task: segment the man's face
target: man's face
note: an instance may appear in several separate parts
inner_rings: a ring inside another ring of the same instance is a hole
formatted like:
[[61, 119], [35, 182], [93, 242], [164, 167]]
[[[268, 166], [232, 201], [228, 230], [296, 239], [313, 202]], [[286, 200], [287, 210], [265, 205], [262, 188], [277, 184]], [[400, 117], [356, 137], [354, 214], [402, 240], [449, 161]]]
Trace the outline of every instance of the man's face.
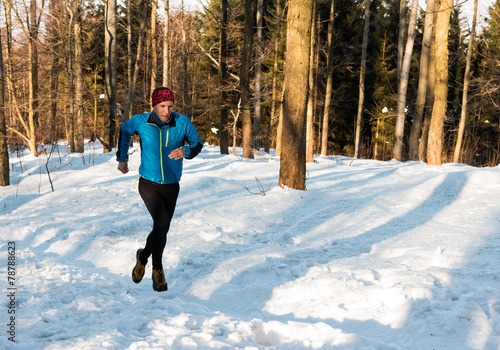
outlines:
[[154, 106], [153, 107], [154, 112], [155, 114], [161, 121], [166, 122], [170, 119], [172, 111], [172, 107], [174, 103], [175, 102], [169, 101], [164, 101]]

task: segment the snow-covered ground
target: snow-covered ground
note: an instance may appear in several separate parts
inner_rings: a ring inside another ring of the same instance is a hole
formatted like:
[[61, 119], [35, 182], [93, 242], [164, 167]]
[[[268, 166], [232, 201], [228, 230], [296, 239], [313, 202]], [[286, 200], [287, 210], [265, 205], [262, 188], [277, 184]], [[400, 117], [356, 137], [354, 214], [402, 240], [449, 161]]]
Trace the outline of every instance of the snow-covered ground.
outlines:
[[[185, 162], [181, 191], [163, 259], [169, 290], [161, 294], [152, 290], [149, 264], [143, 282], [135, 285], [130, 277], [137, 249], [143, 245], [152, 222], [137, 192], [139, 150], [132, 155], [129, 174], [118, 173], [114, 154], [102, 154], [102, 147], [88, 142], [85, 155], [69, 154], [63, 144], [54, 150], [46, 166], [47, 155], [11, 154], [11, 187], [0, 188], [0, 263], [2, 284], [0, 349], [345, 349], [500, 349], [500, 168], [475, 168], [458, 164], [431, 166], [416, 162], [385, 162], [321, 156], [308, 166], [307, 192], [278, 187], [279, 159], [272, 152], [250, 160], [231, 155], [220, 155], [218, 148], [206, 145], [199, 157]], [[15, 311], [15, 344], [9, 340], [11, 309]], [[8, 261], [15, 261], [14, 284], [8, 286]], [[55, 192], [51, 188], [45, 169], [49, 169]], [[260, 196], [256, 178], [267, 192]]]

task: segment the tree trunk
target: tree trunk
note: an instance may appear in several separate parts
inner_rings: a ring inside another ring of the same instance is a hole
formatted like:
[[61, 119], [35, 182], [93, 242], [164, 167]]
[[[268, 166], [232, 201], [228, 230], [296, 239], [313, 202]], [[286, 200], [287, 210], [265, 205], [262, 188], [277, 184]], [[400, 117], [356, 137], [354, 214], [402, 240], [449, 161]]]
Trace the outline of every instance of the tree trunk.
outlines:
[[325, 96], [325, 100], [323, 118], [322, 127], [321, 154], [326, 156], [328, 151], [329, 118], [331, 100], [332, 96], [333, 82], [333, 56], [334, 52], [333, 41], [333, 26], [334, 22], [335, 10], [335, 0], [331, 0], [330, 14], [330, 18], [328, 26], [328, 43], [327, 66], [327, 80]]
[[[16, 106], [18, 117], [26, 133], [25, 135], [19, 132], [14, 130], [27, 144], [29, 149], [34, 155], [38, 155], [37, 150], [36, 127], [36, 123], [38, 103], [38, 68], [37, 47], [38, 31], [41, 15], [37, 20], [36, 9], [36, 0], [31, 0], [30, 5], [30, 10], [26, 13], [27, 19], [25, 25], [16, 8], [12, 6], [11, 0], [8, 0], [10, 8], [14, 11], [20, 25], [28, 41], [28, 89], [29, 93], [28, 102], [28, 122], [25, 121], [20, 113], [18, 104], [16, 100], [13, 81], [9, 81], [9, 87], [12, 92], [13, 101]], [[43, 9], [43, 0], [41, 6]]]
[[106, 94], [109, 107], [109, 112], [108, 116], [104, 118], [103, 129], [103, 137], [104, 143], [103, 152], [106, 153], [111, 151], [114, 144], [114, 140], [116, 127], [116, 112], [117, 102], [116, 98], [117, 80], [117, 28], [116, 5], [116, 0], [107, 0], [105, 14], [106, 12], [105, 31], [105, 62], [106, 84]]
[[75, 18], [75, 13], [68, 2], [66, 8], [69, 14], [70, 18], [67, 32], [66, 51], [64, 56], [66, 68], [66, 73], [68, 77], [68, 89], [70, 101], [70, 110], [69, 119], [66, 119], [67, 138], [69, 142], [70, 148], [70, 152], [75, 152], [75, 88], [74, 75], [75, 73], [73, 67], [74, 62], [73, 55], [73, 30]]
[[306, 110], [309, 86], [308, 82], [310, 53], [310, 35], [312, 16], [313, 0], [290, 0], [289, 5], [287, 23], [287, 47], [285, 81], [285, 91], [283, 103], [283, 129], [281, 157], [279, 179], [279, 186], [285, 186], [299, 190], [305, 190], [306, 168], [306, 146], [305, 142]]
[[187, 61], [188, 63], [187, 50], [187, 43], [185, 23], [184, 16], [184, 0], [181, 0], [181, 9], [182, 41], [182, 45], [183, 67], [183, 90], [185, 114], [192, 119], [190, 108], [189, 92], [188, 81], [188, 66]]
[[128, 91], [127, 100], [123, 116], [124, 122], [130, 118], [132, 104], [132, 100], [135, 93], [136, 84], [139, 71], [139, 64], [141, 63], [142, 55], [142, 50], [145, 34], [145, 30], [147, 21], [148, 9], [148, 0], [142, 0], [142, 9], [143, 7], [142, 15], [142, 19], [140, 25], [140, 31], [138, 41], [136, 59], [133, 72], [131, 84]]
[[403, 160], [403, 148], [406, 108], [406, 97], [413, 49], [416, 27], [416, 21], [418, 13], [418, 0], [413, 0], [412, 3], [409, 23], [408, 28], [408, 34], [401, 72], [398, 87], [397, 114], [395, 129], [394, 145], [393, 156], [396, 160], [401, 161]]
[[251, 58], [253, 42], [253, 0], [245, 0], [245, 18], [244, 41], [242, 53], [242, 58], [240, 72], [241, 106], [242, 111], [243, 143], [243, 158], [254, 158], [252, 146], [252, 132], [251, 109], [250, 77], [251, 62]]
[[132, 20], [131, 16], [132, 4], [131, 0], [127, 0], [127, 56], [127, 80], [129, 89], [132, 84], [133, 67], [132, 40]]
[[315, 43], [316, 35], [316, 21], [315, 19], [316, 15], [316, 11], [317, 1], [313, 0], [313, 7], [312, 11], [313, 15], [311, 23], [311, 34], [310, 38], [311, 44], [310, 51], [309, 74], [309, 91], [307, 103], [307, 111], [306, 134], [306, 162], [314, 162], [314, 133], [315, 135], [314, 127], [315, 105], [314, 101], [315, 81], [315, 53], [316, 41]]
[[228, 100], [228, 95], [226, 90], [227, 82], [227, 64], [226, 60], [227, 56], [227, 33], [228, 19], [227, 14], [228, 0], [221, 0], [221, 16], [222, 20], [220, 26], [220, 43], [219, 66], [219, 79], [221, 92], [220, 94], [222, 107], [220, 111], [219, 139], [220, 151], [221, 154], [229, 154], [228, 145], [228, 106], [227, 108]]
[[448, 38], [450, 17], [453, 6], [453, 0], [442, 0], [437, 14], [436, 39], [436, 57], [435, 61], [436, 77], [435, 93], [434, 98], [434, 103], [429, 132], [429, 136], [427, 154], [427, 161], [429, 165], [442, 165], [442, 155], [444, 132], [443, 128], [446, 115], [448, 88]]
[[[281, 0], [276, 0], [276, 15], [277, 19], [276, 32], [274, 40], [273, 65], [272, 86], [272, 95], [271, 114], [267, 134], [269, 138], [270, 132], [271, 134], [272, 125], [275, 124], [279, 126], [279, 116], [277, 124], [272, 122], [276, 117], [276, 105], [278, 104], [277, 97], [277, 84], [278, 62], [278, 55], [279, 45], [281, 26]], [[275, 146], [277, 155], [279, 155], [278, 150], [278, 139], [276, 136], [276, 144]]]
[[281, 156], [282, 133], [283, 127], [283, 102], [285, 90], [286, 87], [284, 83], [283, 85], [281, 95], [281, 100], [279, 108], [278, 123], [276, 134], [276, 155]]
[[50, 2], [50, 15], [48, 33], [49, 37], [48, 40], [52, 47], [51, 54], [50, 52], [51, 60], [50, 85], [50, 106], [48, 126], [49, 129], [48, 134], [48, 140], [54, 142], [58, 140], [57, 121], [58, 92], [60, 65], [58, 57], [61, 45], [58, 39], [57, 26], [57, 19], [59, 15], [60, 7], [60, 2], [52, 0]]
[[[29, 109], [33, 111], [29, 113], [33, 113], [33, 131], [31, 136], [34, 137], [35, 130], [39, 123], [39, 114], [38, 110], [39, 104], [39, 90], [38, 67], [38, 39], [39, 29], [41, 14], [39, 18], [37, 15], [37, 0], [31, 0], [30, 5], [30, 26], [29, 24], [30, 32], [30, 38], [32, 53], [31, 69], [32, 91], [30, 89], [30, 98], [31, 100]], [[43, 13], [43, 6], [44, 2], [42, 1], [40, 10], [40, 14]]]
[[426, 100], [429, 74], [429, 68], [430, 52], [432, 41], [432, 36], [434, 20], [434, 10], [435, 0], [427, 0], [424, 30], [421, 54], [420, 59], [420, 65], [418, 89], [414, 115], [409, 140], [409, 158], [412, 160], [417, 160], [419, 156], [419, 140], [421, 136], [423, 118]]
[[75, 17], [74, 21], [74, 31], [75, 63], [74, 68], [76, 81], [75, 88], [75, 105], [76, 109], [75, 120], [75, 152], [84, 153], [84, 127], [83, 104], [83, 77], [81, 32], [81, 16], [79, 0], [74, 0], [74, 13]]
[[[13, 81], [12, 54], [12, 17], [11, 15], [12, 11], [12, 7], [11, 0], [5, 0], [4, 3], [5, 12], [6, 28], [6, 43], [5, 74], [7, 91], [7, 99], [10, 106], [14, 105], [14, 91], [11, 87]], [[3, 111], [10, 114], [10, 118], [12, 125], [14, 121], [14, 113], [9, 111]]]
[[263, 14], [263, 0], [257, 0], [257, 10], [256, 14], [257, 24], [256, 47], [256, 60], [255, 69], [256, 73], [255, 78], [255, 92], [254, 99], [255, 103], [254, 114], [254, 135], [253, 139], [254, 143], [253, 147], [258, 150], [260, 149], [261, 145], [261, 91], [262, 69], [262, 60], [263, 56], [262, 43], [262, 36]]
[[368, 43], [369, 35], [370, 13], [370, 8], [371, 0], [365, 0], [365, 21], [363, 38], [362, 51], [362, 55], [360, 72], [359, 89], [358, 110], [356, 122], [355, 148], [355, 152], [354, 156], [357, 158], [360, 158], [361, 139], [362, 117], [364, 105], [364, 98], [366, 67], [366, 60]]
[[9, 170], [10, 168], [8, 151], [6, 136], [7, 138], [6, 129], [5, 110], [4, 106], [5, 88], [5, 76], [4, 63], [2, 49], [1, 34], [0, 37], [0, 186], [4, 187], [10, 185], [10, 177]]
[[397, 74], [398, 82], [400, 79], [403, 62], [404, 48], [404, 42], [406, 22], [407, 6], [407, 0], [400, 0], [399, 17], [398, 41], [397, 69]]
[[157, 56], [157, 49], [156, 28], [157, 12], [158, 0], [152, 0], [151, 21], [151, 26], [150, 30], [151, 40], [151, 57], [152, 61], [151, 70], [151, 94], [157, 86], [157, 61], [158, 63]]
[[[435, 43], [436, 25], [437, 16], [434, 14], [434, 20], [430, 52], [429, 65], [429, 71], [428, 84], [426, 98], [426, 107], [424, 111], [424, 117], [421, 136], [419, 146], [419, 160], [423, 162], [427, 162], [427, 149], [428, 139], [432, 113], [434, 104], [435, 89], [436, 77], [436, 68], [435, 64], [436, 56], [436, 47]], [[437, 3], [435, 3], [434, 11], [436, 9]]]
[[468, 96], [468, 92], [470, 73], [472, 52], [476, 25], [477, 19], [477, 14], [478, 0], [474, 0], [474, 8], [473, 21], [470, 35], [469, 39], [467, 55], [466, 62], [466, 69], [464, 79], [463, 95], [462, 100], [461, 116], [454, 155], [453, 162], [458, 163], [459, 161], [463, 139], [465, 127], [467, 111]]
[[[164, 21], [163, 44], [163, 86], [168, 88], [170, 84], [169, 71], [169, 45], [170, 25], [169, 27], [170, 17], [169, 0], [165, 0], [164, 13]], [[223, 0], [226, 1], [228, 0]]]

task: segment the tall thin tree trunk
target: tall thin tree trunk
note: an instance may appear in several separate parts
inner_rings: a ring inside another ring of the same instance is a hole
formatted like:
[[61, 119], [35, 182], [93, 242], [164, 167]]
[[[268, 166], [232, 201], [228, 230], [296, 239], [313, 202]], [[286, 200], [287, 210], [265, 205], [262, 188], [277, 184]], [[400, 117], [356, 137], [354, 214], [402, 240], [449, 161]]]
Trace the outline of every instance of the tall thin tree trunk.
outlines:
[[434, 10], [435, 0], [427, 0], [424, 30], [421, 54], [420, 59], [420, 65], [418, 89], [414, 115], [409, 140], [409, 158], [412, 160], [417, 160], [419, 156], [419, 140], [421, 136], [423, 118], [426, 101], [429, 73], [430, 50], [431, 50], [433, 26], [434, 22]]
[[434, 103], [430, 127], [427, 154], [427, 161], [429, 165], [442, 165], [442, 156], [444, 133], [444, 122], [446, 115], [448, 88], [448, 63], [449, 59], [448, 42], [448, 38], [450, 18], [453, 6], [453, 0], [442, 0], [437, 14], [436, 41], [436, 81]]
[[220, 26], [220, 43], [219, 66], [219, 78], [221, 93], [221, 101], [222, 107], [220, 111], [219, 140], [221, 154], [229, 154], [228, 145], [228, 106], [228, 95], [226, 90], [227, 80], [227, 33], [228, 19], [227, 14], [228, 0], [221, 0], [221, 16], [222, 20]]
[[241, 107], [242, 111], [243, 145], [243, 158], [254, 158], [252, 146], [252, 132], [251, 109], [250, 77], [251, 58], [253, 43], [253, 0], [245, 0], [245, 18], [244, 41], [242, 53], [242, 58], [240, 70]]
[[403, 161], [403, 148], [406, 108], [406, 97], [413, 49], [416, 27], [416, 21], [418, 13], [418, 0], [413, 0], [411, 7], [410, 18], [408, 28], [408, 34], [401, 72], [398, 87], [397, 114], [395, 129], [393, 156], [396, 160]]
[[[436, 59], [436, 47], [435, 43], [436, 25], [437, 16], [434, 14], [434, 21], [432, 33], [431, 47], [430, 51], [429, 66], [429, 71], [428, 84], [426, 98], [426, 107], [424, 111], [424, 118], [422, 127], [422, 131], [420, 139], [419, 148], [419, 160], [423, 162], [427, 162], [427, 149], [429, 132], [431, 120], [432, 113], [434, 104], [435, 88], [436, 80], [436, 67], [435, 63]], [[437, 2], [435, 4], [434, 10], [436, 10]]]
[[472, 52], [476, 25], [477, 19], [477, 14], [478, 0], [475, 0], [474, 4], [474, 8], [473, 21], [470, 35], [469, 39], [467, 55], [466, 62], [466, 69], [464, 79], [463, 95], [462, 100], [461, 116], [457, 138], [457, 142], [455, 148], [453, 162], [458, 163], [459, 161], [464, 134], [467, 112], [468, 97], [468, 93], [470, 73]]
[[362, 50], [362, 55], [360, 72], [359, 89], [358, 110], [356, 122], [355, 148], [355, 152], [354, 156], [360, 159], [361, 143], [362, 119], [363, 110], [364, 106], [365, 86], [366, 64], [366, 60], [368, 43], [369, 36], [370, 14], [370, 8], [371, 0], [365, 0], [365, 19], [363, 39]]
[[10, 170], [7, 142], [6, 126], [4, 102], [5, 94], [5, 73], [1, 38], [0, 34], [0, 186], [10, 186], [10, 179], [9, 168]]
[[75, 152], [75, 86], [74, 77], [75, 73], [73, 67], [74, 62], [73, 41], [73, 28], [75, 19], [75, 15], [70, 5], [67, 5], [67, 11], [69, 12], [70, 18], [69, 24], [67, 32], [67, 38], [68, 38], [66, 43], [67, 47], [66, 54], [64, 55], [66, 62], [66, 70], [69, 82], [68, 83], [69, 87], [68, 87], [70, 102], [70, 112], [69, 119], [66, 120], [67, 137], [69, 142], [71, 152]]
[[334, 22], [335, 10], [335, 0], [331, 0], [330, 17], [328, 27], [328, 43], [327, 66], [327, 82], [326, 87], [324, 108], [322, 126], [321, 151], [321, 155], [327, 155], [328, 149], [329, 119], [331, 100], [332, 96], [333, 82], [333, 56], [334, 52], [333, 39], [333, 26]]
[[261, 91], [262, 69], [263, 50], [262, 47], [262, 36], [263, 14], [263, 0], [257, 0], [257, 10], [256, 15], [257, 23], [256, 46], [256, 58], [255, 69], [256, 73], [255, 78], [255, 87], [254, 102], [255, 106], [254, 111], [254, 136], [253, 141], [254, 143], [253, 147], [259, 151], [261, 144]]
[[[169, 68], [169, 42], [170, 28], [169, 24], [170, 20], [170, 15], [169, 0], [165, 0], [164, 13], [164, 21], [163, 44], [163, 87], [170, 87]], [[228, 0], [223, 0], [226, 1]]]
[[281, 102], [279, 106], [278, 124], [276, 134], [277, 134], [276, 139], [276, 154], [281, 157], [281, 150], [282, 138], [283, 132], [282, 134], [283, 128], [283, 101], [286, 87], [284, 83], [282, 88], [281, 95]]
[[106, 153], [111, 151], [114, 144], [114, 140], [117, 120], [116, 115], [117, 99], [116, 101], [117, 78], [117, 27], [116, 4], [116, 0], [106, 0], [105, 40], [105, 61], [106, 83], [106, 94], [109, 107], [109, 112], [108, 116], [104, 118], [103, 129], [103, 137], [104, 143], [103, 148], [103, 152]]
[[[14, 105], [13, 99], [14, 101], [13, 93], [14, 95], [14, 90], [10, 88], [12, 81], [13, 83], [12, 62], [12, 7], [11, 0], [5, 0], [4, 3], [5, 14], [6, 28], [6, 47], [5, 70], [5, 74], [7, 90], [7, 99], [10, 106]], [[10, 118], [12, 125], [14, 121], [14, 113], [7, 111], [10, 115]]]
[[313, 15], [311, 23], [311, 32], [310, 39], [311, 43], [310, 50], [309, 75], [309, 92], [307, 103], [307, 110], [306, 133], [306, 162], [314, 162], [314, 116], [315, 78], [315, 53], [316, 41], [315, 43], [316, 35], [316, 11], [317, 1], [313, 0], [313, 7], [312, 11]]
[[[281, 4], [280, 0], [276, 0], [276, 11], [277, 23], [275, 31], [276, 31], [274, 39], [273, 65], [272, 84], [272, 93], [271, 114], [269, 122], [267, 135], [269, 136], [271, 133], [272, 125], [275, 124], [279, 126], [279, 118], [277, 123], [273, 123], [273, 121], [276, 117], [276, 105], [278, 104], [277, 97], [277, 85], [278, 63], [278, 53], [280, 36], [281, 20]], [[278, 138], [276, 138], [276, 152], [279, 156], [278, 149]]]
[[188, 66], [187, 47], [187, 43], [185, 23], [184, 8], [184, 0], [181, 0], [181, 9], [182, 41], [182, 45], [183, 67], [183, 92], [184, 100], [185, 114], [192, 119], [190, 108], [189, 90], [188, 83]]
[[[38, 44], [39, 24], [40, 26], [39, 18], [37, 15], [37, 0], [31, 0], [30, 5], [30, 40], [32, 43], [32, 57], [31, 68], [32, 92], [33, 96], [31, 98], [30, 109], [32, 109], [33, 117], [33, 121], [34, 127], [38, 126], [39, 122], [39, 114], [38, 110], [39, 104], [39, 89], [38, 66]], [[43, 13], [43, 0], [40, 9], [40, 13]]]
[[127, 77], [128, 85], [129, 89], [132, 83], [132, 77], [133, 73], [132, 71], [133, 67], [133, 63], [132, 42], [132, 21], [131, 16], [132, 8], [132, 4], [131, 0], [127, 0], [127, 56]]
[[59, 1], [51, 0], [50, 3], [50, 15], [48, 32], [49, 36], [48, 40], [52, 47], [51, 54], [50, 52], [51, 60], [50, 85], [50, 106], [48, 128], [49, 128], [48, 135], [48, 139], [53, 142], [58, 140], [57, 124], [58, 88], [60, 67], [59, 60], [59, 53], [61, 45], [58, 39], [57, 28], [58, 11], [60, 10], [60, 3]]
[[398, 41], [397, 69], [397, 74], [398, 82], [400, 79], [403, 62], [404, 48], [404, 42], [406, 22], [407, 6], [407, 0], [400, 0], [399, 17]]
[[310, 34], [312, 18], [313, 0], [290, 0], [289, 5], [287, 23], [287, 45], [285, 83], [285, 93], [283, 103], [283, 128], [281, 157], [279, 177], [279, 186], [285, 186], [299, 190], [305, 190], [306, 168], [306, 144], [305, 135], [307, 104], [309, 85], [308, 81], [309, 73], [310, 45], [311, 45]]
[[151, 70], [151, 94], [157, 86], [157, 61], [158, 63], [157, 56], [157, 47], [156, 30], [157, 12], [158, 0], [152, 0], [151, 21], [151, 26], [150, 30], [151, 38], [151, 57], [152, 61]]
[[145, 35], [145, 30], [147, 21], [148, 9], [148, 0], [142, 0], [142, 19], [140, 25], [140, 31], [138, 41], [137, 51], [132, 78], [131, 85], [128, 92], [126, 105], [123, 117], [124, 117], [124, 121], [129, 120], [130, 116], [132, 104], [132, 100], [135, 93], [136, 84], [139, 71], [139, 64], [141, 63], [142, 55], [143, 44]]
[[84, 130], [83, 95], [83, 77], [81, 32], [81, 12], [79, 0], [74, 0], [74, 12], [75, 16], [74, 31], [75, 62], [75, 66], [74, 66], [76, 82], [75, 87], [75, 105], [76, 109], [75, 122], [75, 152], [84, 153]]

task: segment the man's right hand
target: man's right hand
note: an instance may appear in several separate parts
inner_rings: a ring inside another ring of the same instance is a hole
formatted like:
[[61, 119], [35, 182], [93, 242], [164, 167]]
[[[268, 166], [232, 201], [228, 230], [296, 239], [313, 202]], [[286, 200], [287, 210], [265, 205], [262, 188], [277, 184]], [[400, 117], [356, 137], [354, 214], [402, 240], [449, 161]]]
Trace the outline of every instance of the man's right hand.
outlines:
[[128, 173], [129, 169], [128, 166], [128, 162], [126, 161], [122, 161], [118, 163], [118, 167], [117, 169], [124, 174]]

